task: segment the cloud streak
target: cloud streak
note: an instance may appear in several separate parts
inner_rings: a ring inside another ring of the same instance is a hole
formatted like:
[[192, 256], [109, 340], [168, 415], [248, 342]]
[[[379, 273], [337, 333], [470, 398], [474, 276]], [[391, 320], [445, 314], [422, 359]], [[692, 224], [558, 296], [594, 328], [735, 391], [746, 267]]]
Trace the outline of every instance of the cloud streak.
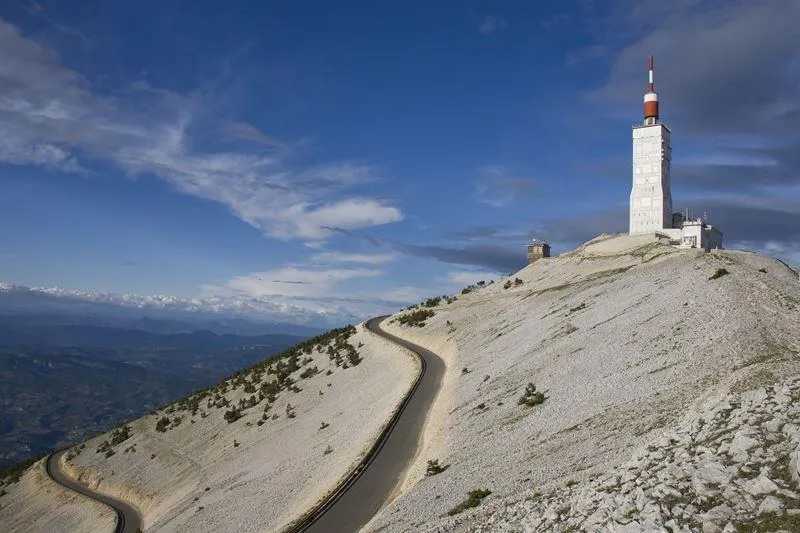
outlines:
[[299, 169], [288, 164], [288, 148], [248, 123], [223, 121], [219, 129], [228, 139], [243, 140], [270, 150], [267, 154], [246, 151], [196, 152], [190, 148], [196, 144], [199, 125], [210, 118], [203, 115], [206, 106], [201, 92], [183, 96], [140, 81], [115, 94], [99, 94], [84, 76], [64, 66], [55, 52], [22, 35], [17, 28], [0, 19], [0, 82], [3, 88], [0, 98], [0, 162], [47, 167], [69, 173], [83, 173], [95, 161], [109, 161], [129, 175], [150, 174], [165, 180], [180, 192], [223, 204], [236, 216], [270, 236], [280, 239], [325, 240], [330, 234], [327, 225], [349, 230], [397, 222], [403, 219], [402, 211], [383, 199], [348, 193], [357, 185], [377, 179], [371, 168], [360, 164], [342, 163]]
[[508, 23], [502, 17], [498, 16], [487, 15], [483, 20], [479, 26], [478, 29], [482, 34], [486, 35], [490, 35], [501, 29], [502, 29], [508, 26]]
[[473, 198], [477, 201], [495, 207], [504, 207], [519, 199], [529, 198], [535, 195], [538, 190], [538, 184], [535, 179], [515, 176], [502, 167], [492, 166], [480, 169], [481, 176], [475, 183]]

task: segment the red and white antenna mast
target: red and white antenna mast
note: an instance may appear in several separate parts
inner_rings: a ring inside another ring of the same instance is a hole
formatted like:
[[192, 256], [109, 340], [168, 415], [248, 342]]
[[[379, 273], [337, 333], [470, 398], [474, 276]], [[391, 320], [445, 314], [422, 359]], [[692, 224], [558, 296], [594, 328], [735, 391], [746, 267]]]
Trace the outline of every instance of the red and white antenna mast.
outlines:
[[654, 89], [654, 60], [652, 54], [649, 58], [649, 91], [644, 96], [644, 124], [656, 124], [659, 117], [658, 100], [658, 96]]

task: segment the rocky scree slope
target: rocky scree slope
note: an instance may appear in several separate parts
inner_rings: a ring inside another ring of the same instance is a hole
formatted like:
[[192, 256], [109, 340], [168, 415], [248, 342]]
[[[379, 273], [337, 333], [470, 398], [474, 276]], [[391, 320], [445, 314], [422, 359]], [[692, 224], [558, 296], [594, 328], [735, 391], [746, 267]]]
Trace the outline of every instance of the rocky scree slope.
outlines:
[[[800, 374], [800, 285], [797, 274], [775, 259], [747, 252], [678, 250], [646, 237], [601, 237], [568, 254], [536, 262], [511, 277], [432, 306], [420, 326], [400, 323], [415, 310], [396, 314], [384, 328], [443, 355], [448, 366], [441, 393], [427, 423], [418, 459], [405, 480], [405, 491], [367, 526], [369, 531], [682, 531], [761, 530], [763, 523], [785, 528], [799, 508], [797, 470], [797, 378]], [[544, 403], [528, 407], [519, 403], [529, 382], [545, 395]], [[434, 458], [447, 469], [426, 478], [424, 464]], [[476, 506], [449, 516], [465, 500]]]
[[[301, 516], [336, 485], [359, 461], [392, 414], [418, 373], [418, 363], [409, 353], [360, 327], [348, 326], [314, 338], [197, 393], [72, 448], [61, 463], [66, 472], [90, 486], [129, 501], [142, 511], [146, 531], [278, 531]], [[27, 508], [23, 522], [49, 509]], [[15, 498], [20, 484], [11, 484], [4, 498]], [[1, 522], [9, 507], [0, 508]]]

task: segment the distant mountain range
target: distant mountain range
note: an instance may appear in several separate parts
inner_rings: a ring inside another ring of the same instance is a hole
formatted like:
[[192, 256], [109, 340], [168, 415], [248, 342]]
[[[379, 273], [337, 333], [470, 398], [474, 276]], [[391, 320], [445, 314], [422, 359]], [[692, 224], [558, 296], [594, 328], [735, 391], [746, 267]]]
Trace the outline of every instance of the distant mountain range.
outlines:
[[[304, 334], [315, 334], [343, 324], [330, 322], [326, 316], [305, 309], [247, 297], [212, 297], [187, 299], [164, 295], [115, 294], [96, 291], [84, 291], [51, 287], [34, 287], [0, 282], [0, 315], [76, 315], [97, 318], [105, 325], [130, 327], [130, 322], [145, 318], [168, 322], [178, 322], [191, 324], [191, 331], [185, 331], [185, 325], [169, 332], [190, 332], [200, 328], [220, 333], [255, 334], [278, 332]], [[123, 325], [112, 322], [121, 319], [128, 321]], [[293, 332], [285, 328], [299, 328]]]
[[288, 323], [276, 323], [258, 322], [241, 318], [227, 318], [209, 319], [205, 317], [189, 317], [183, 320], [168, 318], [154, 318], [150, 316], [121, 316], [112, 313], [107, 315], [45, 312], [41, 313], [12, 313], [0, 307], [0, 344], [4, 341], [5, 329], [12, 330], [8, 334], [21, 335], [29, 328], [48, 327], [55, 332], [60, 328], [64, 330], [83, 327], [90, 328], [126, 330], [165, 335], [187, 334], [203, 331], [219, 335], [240, 335], [253, 336], [278, 333], [301, 336], [311, 336], [321, 333], [323, 329]]

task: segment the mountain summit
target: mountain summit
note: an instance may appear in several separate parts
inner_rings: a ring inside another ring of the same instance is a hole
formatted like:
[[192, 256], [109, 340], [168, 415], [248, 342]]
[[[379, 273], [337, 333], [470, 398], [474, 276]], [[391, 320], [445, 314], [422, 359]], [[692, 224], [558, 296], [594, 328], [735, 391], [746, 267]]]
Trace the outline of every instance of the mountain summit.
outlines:
[[[538, 261], [500, 282], [469, 287], [454, 297], [436, 298], [386, 319], [384, 330], [431, 350], [445, 361], [446, 371], [414, 457], [392, 497], [364, 531], [656, 531], [723, 531], [798, 528], [800, 445], [800, 287], [798, 273], [776, 259], [743, 251], [677, 250], [650, 236], [601, 236], [571, 252]], [[61, 465], [75, 478], [138, 505], [147, 531], [278, 531], [305, 513], [358, 463], [413, 382], [419, 368], [408, 352], [359, 327], [332, 331], [216, 385], [69, 450]], [[60, 516], [89, 531], [107, 517], [91, 503], [66, 503], [60, 489], [44, 478], [40, 462], [2, 489], [0, 519], [14, 529], [42, 531]]]

